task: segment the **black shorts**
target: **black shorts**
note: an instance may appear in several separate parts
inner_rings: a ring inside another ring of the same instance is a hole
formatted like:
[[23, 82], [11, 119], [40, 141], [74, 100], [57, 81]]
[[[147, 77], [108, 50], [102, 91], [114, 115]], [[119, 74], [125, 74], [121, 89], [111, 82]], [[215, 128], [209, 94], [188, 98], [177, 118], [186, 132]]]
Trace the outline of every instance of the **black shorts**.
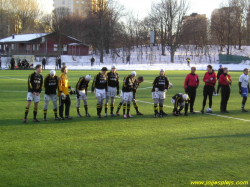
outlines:
[[209, 95], [213, 95], [214, 86], [211, 86], [205, 85], [203, 91], [203, 96]]

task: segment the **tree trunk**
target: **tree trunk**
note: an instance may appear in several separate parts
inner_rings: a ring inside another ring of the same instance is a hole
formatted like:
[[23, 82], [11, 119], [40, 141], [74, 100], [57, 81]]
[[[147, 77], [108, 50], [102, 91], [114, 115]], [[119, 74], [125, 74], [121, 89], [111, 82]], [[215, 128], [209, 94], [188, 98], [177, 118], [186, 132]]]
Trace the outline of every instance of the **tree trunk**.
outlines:
[[171, 47], [171, 52], [170, 50], [171, 56], [171, 62], [174, 63], [175, 49]]
[[103, 59], [104, 53], [102, 49], [100, 52], [100, 63], [103, 63]]
[[165, 55], [165, 46], [166, 45], [162, 44], [161, 43], [162, 55]]

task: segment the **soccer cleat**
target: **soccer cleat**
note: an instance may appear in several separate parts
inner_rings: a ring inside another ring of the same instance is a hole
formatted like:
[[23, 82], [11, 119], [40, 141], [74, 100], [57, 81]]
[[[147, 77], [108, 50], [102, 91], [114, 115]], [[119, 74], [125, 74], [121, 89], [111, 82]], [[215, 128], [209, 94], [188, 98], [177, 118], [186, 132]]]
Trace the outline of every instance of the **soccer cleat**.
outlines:
[[177, 114], [182, 115], [182, 113], [180, 112]]
[[102, 116], [100, 114], [96, 117], [101, 118], [102, 118]]
[[47, 121], [47, 118], [44, 118], [43, 121]]
[[137, 112], [137, 115], [144, 115], [140, 112]]
[[87, 117], [91, 117], [92, 116], [88, 113], [87, 112], [85, 116]]
[[159, 117], [164, 117], [164, 115], [163, 114], [159, 114]]
[[108, 117], [107, 113], [105, 113], [105, 117]]
[[229, 113], [229, 111], [225, 110], [225, 113]]
[[241, 109], [241, 112], [249, 112], [247, 110], [243, 109]]
[[109, 115], [112, 117], [116, 117], [116, 115], [114, 114]]
[[160, 117], [159, 116], [159, 113], [155, 113], [154, 116], [156, 118]]
[[120, 116], [120, 115], [117, 111], [116, 116]]
[[178, 114], [174, 112], [173, 113], [174, 116], [178, 116]]
[[204, 113], [204, 110], [201, 110], [201, 113]]
[[220, 113], [224, 114], [226, 112], [224, 111], [220, 111]]
[[188, 116], [188, 113], [185, 113], [184, 116]]
[[213, 93], [213, 96], [217, 96], [219, 95], [215, 93], [214, 95]]
[[67, 116], [65, 118], [70, 120], [74, 119], [72, 117], [68, 116]]
[[169, 115], [163, 111], [162, 114], [165, 115]]
[[65, 120], [65, 118], [63, 117], [58, 118], [61, 120]]
[[40, 122], [38, 119], [34, 118], [33, 121], [34, 122]]
[[24, 118], [23, 121], [23, 123], [26, 123], [27, 119]]
[[127, 118], [133, 118], [133, 116], [131, 115], [127, 115]]
[[80, 118], [82, 118], [81, 114], [79, 113], [77, 117]]
[[55, 120], [60, 120], [60, 118], [56, 117], [55, 116]]
[[124, 120], [126, 117], [127, 119], [127, 115], [123, 115]]
[[192, 114], [196, 114], [196, 112], [189, 112]]

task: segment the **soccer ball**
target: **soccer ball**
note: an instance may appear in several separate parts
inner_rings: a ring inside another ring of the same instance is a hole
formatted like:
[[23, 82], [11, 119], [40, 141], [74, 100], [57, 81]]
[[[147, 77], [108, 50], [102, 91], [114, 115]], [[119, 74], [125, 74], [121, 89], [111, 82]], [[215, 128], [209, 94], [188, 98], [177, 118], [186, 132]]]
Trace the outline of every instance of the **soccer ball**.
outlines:
[[206, 113], [212, 113], [212, 112], [211, 108], [207, 108], [206, 111]]

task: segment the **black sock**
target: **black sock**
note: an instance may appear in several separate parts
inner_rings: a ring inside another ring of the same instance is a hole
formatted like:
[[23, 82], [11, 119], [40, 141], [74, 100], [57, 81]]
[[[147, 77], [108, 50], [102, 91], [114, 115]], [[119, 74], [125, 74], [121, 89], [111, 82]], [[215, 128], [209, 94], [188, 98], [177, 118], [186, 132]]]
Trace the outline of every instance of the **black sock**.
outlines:
[[111, 114], [113, 114], [114, 106], [114, 104], [111, 104], [111, 108], [110, 106], [111, 110]]
[[54, 109], [54, 114], [55, 118], [59, 117], [57, 115], [57, 109]]
[[158, 105], [156, 103], [154, 106], [154, 111], [156, 115], [158, 112]]
[[86, 115], [87, 113], [88, 115], [88, 105], [84, 105]]
[[134, 107], [136, 111], [137, 114], [139, 112], [137, 103], [134, 103]]
[[44, 119], [46, 119], [47, 114], [47, 110], [44, 110]]
[[34, 115], [34, 119], [36, 119], [37, 113], [37, 108], [34, 108], [33, 115]]
[[119, 111], [123, 103], [121, 102], [120, 102], [117, 108], [116, 114], [117, 113], [119, 113]]
[[77, 114], [80, 114], [80, 107], [77, 107]]
[[105, 113], [107, 113], [108, 108], [108, 104], [105, 104]]
[[126, 108], [126, 104], [123, 104], [123, 115], [125, 115]]
[[129, 115], [130, 111], [130, 104], [127, 104], [127, 115]]
[[29, 112], [29, 107], [26, 107], [25, 110], [25, 117], [23, 118], [27, 119], [27, 116]]

